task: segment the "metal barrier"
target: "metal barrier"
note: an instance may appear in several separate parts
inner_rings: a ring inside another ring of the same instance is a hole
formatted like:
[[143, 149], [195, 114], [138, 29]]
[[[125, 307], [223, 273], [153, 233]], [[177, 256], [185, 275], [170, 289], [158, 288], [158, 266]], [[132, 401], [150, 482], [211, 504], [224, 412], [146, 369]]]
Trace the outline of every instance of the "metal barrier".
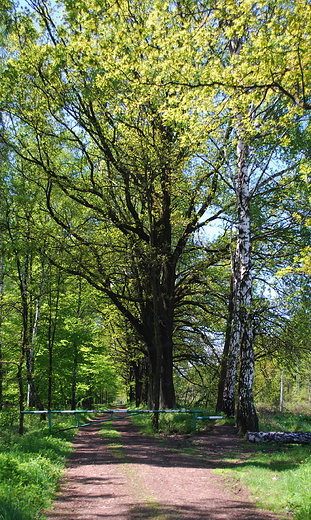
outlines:
[[[52, 413], [65, 414], [76, 414], [77, 420], [77, 425], [70, 428], [77, 428], [87, 426], [91, 424], [112, 421], [115, 419], [120, 419], [140, 414], [148, 413], [182, 413], [193, 414], [193, 428], [196, 433], [196, 423], [197, 419], [217, 419], [223, 417], [217, 416], [199, 416], [196, 414], [202, 414], [203, 410], [187, 410], [183, 409], [179, 410], [137, 410], [119, 409], [115, 410], [51, 410], [29, 411], [21, 411], [22, 414], [48, 414], [49, 431], [52, 431]], [[82, 424], [80, 424], [80, 419], [79, 415], [82, 413], [95, 414], [110, 414], [110, 417], [106, 419], [96, 420]]]

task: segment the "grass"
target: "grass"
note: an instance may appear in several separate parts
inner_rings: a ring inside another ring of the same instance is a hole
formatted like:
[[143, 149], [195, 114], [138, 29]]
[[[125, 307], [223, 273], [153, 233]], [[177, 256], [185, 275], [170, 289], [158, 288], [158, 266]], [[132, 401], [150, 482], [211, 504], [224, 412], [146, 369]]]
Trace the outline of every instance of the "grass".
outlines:
[[[243, 453], [237, 452], [222, 458], [222, 468], [215, 471], [225, 477], [231, 485], [239, 484], [247, 488], [259, 507], [271, 510], [276, 513], [284, 516], [290, 512], [296, 520], [311, 520], [311, 497], [310, 493], [311, 483], [311, 445], [282, 445], [258, 443], [251, 445], [245, 444]], [[260, 431], [311, 431], [311, 416], [291, 413], [284, 414], [260, 413]], [[244, 451], [246, 447], [250, 448], [249, 452]]]
[[[146, 435], [156, 436], [171, 435], [177, 434], [180, 435], [189, 435], [193, 433], [194, 426], [192, 413], [159, 413], [159, 430], [155, 431], [152, 422], [152, 414], [145, 413], [132, 416], [132, 422], [139, 427], [141, 432]], [[196, 427], [197, 431], [205, 431], [208, 427], [208, 423], [203, 420], [197, 420]], [[210, 410], [202, 410], [204, 416], [209, 415], [214, 415], [214, 412]]]
[[25, 418], [25, 433], [22, 437], [18, 437], [17, 422], [13, 412], [1, 412], [0, 419], [0, 520], [37, 520], [43, 518], [42, 510], [47, 508], [57, 488], [67, 458], [71, 451], [71, 441], [77, 430], [73, 429], [56, 433], [57, 430], [75, 425], [76, 418], [70, 416], [53, 417], [53, 429], [55, 433], [50, 436], [47, 424], [39, 423], [39, 417], [29, 416]]
[[125, 461], [126, 456], [121, 439], [121, 433], [114, 429], [114, 425], [110, 422], [104, 423], [99, 432], [100, 437], [106, 440], [110, 451], [113, 456], [120, 461]]

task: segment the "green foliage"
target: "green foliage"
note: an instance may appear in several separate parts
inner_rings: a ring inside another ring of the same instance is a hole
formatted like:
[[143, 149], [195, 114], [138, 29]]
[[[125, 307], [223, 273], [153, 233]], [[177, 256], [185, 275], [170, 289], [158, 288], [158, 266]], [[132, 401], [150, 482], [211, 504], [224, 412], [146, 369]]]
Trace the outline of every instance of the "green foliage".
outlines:
[[[65, 462], [71, 450], [71, 441], [76, 430], [56, 433], [49, 435], [46, 427], [39, 429], [31, 429], [21, 438], [16, 435], [18, 429], [14, 423], [9, 426], [7, 417], [3, 419], [1, 412], [0, 417], [1, 422], [0, 439], [0, 520], [33, 520], [41, 518], [41, 510], [47, 507], [56, 489], [64, 467]], [[57, 423], [58, 428], [69, 426], [74, 419], [70, 416], [65, 423], [63, 416]], [[6, 433], [8, 429], [15, 430], [10, 436]], [[31, 421], [27, 419], [28, 429]]]

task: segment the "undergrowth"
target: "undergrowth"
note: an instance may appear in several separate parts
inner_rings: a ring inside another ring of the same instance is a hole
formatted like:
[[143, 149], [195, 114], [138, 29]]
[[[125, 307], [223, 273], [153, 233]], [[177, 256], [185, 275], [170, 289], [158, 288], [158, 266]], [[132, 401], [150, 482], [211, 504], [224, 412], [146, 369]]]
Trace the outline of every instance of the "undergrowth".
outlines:
[[49, 433], [47, 422], [39, 422], [39, 417], [34, 415], [25, 416], [25, 434], [20, 438], [18, 434], [18, 415], [12, 411], [6, 412], [2, 411], [0, 415], [0, 520], [35, 520], [43, 518], [41, 511], [48, 506], [54, 494], [66, 460], [71, 450], [71, 441], [77, 430], [57, 431], [75, 425], [76, 419], [72, 416], [53, 416], [53, 434]]

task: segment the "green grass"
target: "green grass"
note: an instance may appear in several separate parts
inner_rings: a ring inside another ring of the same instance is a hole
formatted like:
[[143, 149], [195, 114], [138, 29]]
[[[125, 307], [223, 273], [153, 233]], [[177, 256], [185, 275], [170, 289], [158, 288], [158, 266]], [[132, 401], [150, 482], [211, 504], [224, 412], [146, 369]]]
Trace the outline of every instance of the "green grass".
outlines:
[[[238, 483], [249, 490], [250, 494], [254, 497], [257, 505], [265, 509], [269, 509], [280, 515], [285, 515], [291, 512], [296, 520], [311, 520], [311, 445], [282, 445], [260, 443], [252, 445], [245, 445], [250, 448], [249, 453], [241, 453], [237, 452], [224, 457], [221, 462], [222, 468], [215, 471], [225, 477], [232, 486]], [[270, 414], [260, 413], [260, 429], [264, 431], [311, 431], [311, 416], [296, 414]]]
[[[132, 422], [139, 427], [143, 434], [155, 436], [163, 434], [166, 435], [189, 435], [193, 433], [194, 426], [192, 413], [159, 413], [159, 428], [158, 433], [154, 428], [152, 422], [152, 414], [145, 413], [132, 416]], [[197, 420], [196, 427], [198, 431], [205, 431], [208, 427], [208, 422], [204, 420]], [[209, 415], [216, 415], [212, 410], [202, 410], [204, 416]]]
[[105, 422], [101, 428], [99, 433], [100, 437], [101, 437], [107, 441], [110, 452], [114, 457], [120, 461], [125, 461], [126, 457], [125, 451], [123, 445], [121, 441], [121, 433], [114, 429], [114, 425], [110, 422]]
[[25, 417], [25, 434], [20, 438], [18, 434], [16, 418], [13, 418], [13, 413], [6, 414], [1, 412], [0, 417], [0, 520], [36, 520], [42, 518], [42, 510], [48, 506], [57, 488], [65, 463], [66, 459], [71, 451], [71, 441], [77, 430], [73, 429], [57, 433], [55, 431], [75, 424], [76, 419], [72, 416], [53, 416], [53, 427], [54, 433], [50, 436], [46, 422], [40, 424], [38, 417], [30, 416]]
[[277, 413], [268, 413], [263, 411], [259, 413], [259, 429], [263, 431], [298, 431], [311, 432], [311, 416], [305, 414], [283, 413], [285, 414]]

